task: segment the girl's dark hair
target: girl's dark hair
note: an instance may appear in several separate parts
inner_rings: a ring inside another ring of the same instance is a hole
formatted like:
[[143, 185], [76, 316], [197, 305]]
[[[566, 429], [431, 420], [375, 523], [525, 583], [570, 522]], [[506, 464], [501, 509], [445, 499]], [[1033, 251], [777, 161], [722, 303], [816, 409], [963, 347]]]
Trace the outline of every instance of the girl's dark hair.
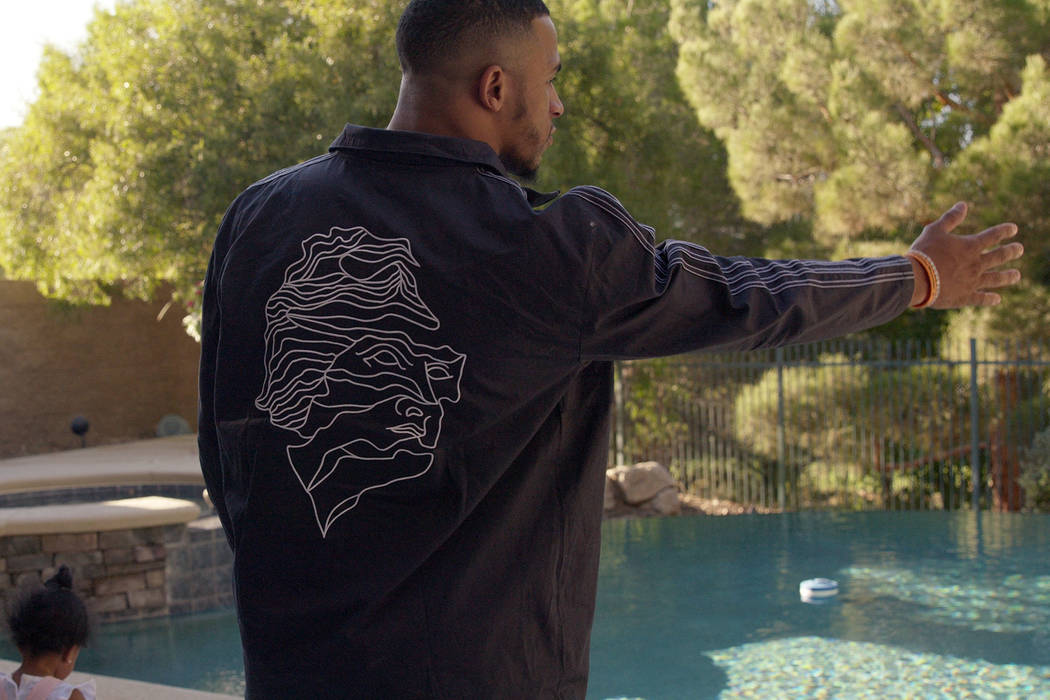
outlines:
[[466, 47], [497, 40], [527, 31], [535, 18], [549, 15], [549, 11], [543, 0], [412, 0], [401, 16], [396, 35], [397, 50], [403, 72], [424, 72], [439, 66]]
[[90, 636], [90, 626], [88, 613], [83, 602], [73, 589], [73, 577], [69, 568], [64, 565], [42, 586], [23, 594], [12, 606], [8, 619], [8, 624], [14, 644], [26, 656], [36, 656], [46, 653], [63, 653], [73, 646], [85, 646]]

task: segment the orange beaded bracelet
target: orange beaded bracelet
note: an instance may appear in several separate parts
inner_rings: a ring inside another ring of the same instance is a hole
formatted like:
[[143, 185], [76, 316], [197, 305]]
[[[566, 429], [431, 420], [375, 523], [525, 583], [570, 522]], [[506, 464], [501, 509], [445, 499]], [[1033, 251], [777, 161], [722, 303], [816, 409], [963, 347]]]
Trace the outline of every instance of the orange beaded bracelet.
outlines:
[[906, 253], [906, 257], [913, 259], [923, 268], [927, 275], [929, 283], [929, 290], [925, 299], [919, 303], [912, 306], [913, 309], [922, 309], [931, 306], [939, 297], [941, 286], [939, 274], [935, 265], [930, 257], [922, 251], [911, 249]]

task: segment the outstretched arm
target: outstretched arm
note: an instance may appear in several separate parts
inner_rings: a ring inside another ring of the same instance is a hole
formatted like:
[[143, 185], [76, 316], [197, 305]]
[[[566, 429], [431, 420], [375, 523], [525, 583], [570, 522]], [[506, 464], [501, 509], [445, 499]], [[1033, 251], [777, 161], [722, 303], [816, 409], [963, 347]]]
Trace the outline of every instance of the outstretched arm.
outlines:
[[[930, 307], [940, 309], [957, 308], [965, 306], [992, 306], [1001, 302], [1000, 295], [989, 290], [1016, 284], [1022, 277], [1017, 269], [996, 269], [1023, 256], [1023, 247], [1019, 242], [998, 245], [1017, 233], [1017, 225], [1004, 222], [973, 235], [961, 236], [951, 233], [967, 216], [967, 204], [960, 202], [947, 211], [936, 221], [926, 226], [910, 250], [924, 253], [934, 265], [939, 282], [939, 292]], [[915, 274], [915, 288], [912, 299], [912, 306], [919, 307], [929, 298], [931, 280], [919, 260], [913, 257], [912, 263]]]

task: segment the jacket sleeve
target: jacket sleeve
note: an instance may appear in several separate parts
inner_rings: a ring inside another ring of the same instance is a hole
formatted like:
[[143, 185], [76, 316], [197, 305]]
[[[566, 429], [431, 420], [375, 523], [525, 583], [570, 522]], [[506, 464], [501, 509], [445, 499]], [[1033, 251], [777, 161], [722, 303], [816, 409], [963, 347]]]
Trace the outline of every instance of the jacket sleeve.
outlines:
[[901, 256], [837, 261], [774, 260], [716, 256], [701, 246], [676, 240], [655, 244], [653, 229], [636, 222], [612, 195], [593, 187], [571, 189], [560, 201], [573, 212], [562, 221], [576, 220], [587, 233], [588, 267], [580, 346], [582, 359], [612, 359], [660, 356], [706, 349], [750, 349], [816, 341], [863, 330], [890, 321], [908, 308], [914, 284], [911, 262]]

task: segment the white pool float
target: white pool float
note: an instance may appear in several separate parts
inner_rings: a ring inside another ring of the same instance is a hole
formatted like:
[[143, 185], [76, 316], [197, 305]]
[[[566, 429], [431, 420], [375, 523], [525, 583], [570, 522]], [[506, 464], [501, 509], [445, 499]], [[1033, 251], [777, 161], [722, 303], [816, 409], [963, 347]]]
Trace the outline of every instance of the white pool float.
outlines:
[[799, 586], [801, 600], [807, 602], [832, 598], [838, 594], [839, 587], [837, 582], [833, 580], [825, 578], [815, 578], [802, 581]]

